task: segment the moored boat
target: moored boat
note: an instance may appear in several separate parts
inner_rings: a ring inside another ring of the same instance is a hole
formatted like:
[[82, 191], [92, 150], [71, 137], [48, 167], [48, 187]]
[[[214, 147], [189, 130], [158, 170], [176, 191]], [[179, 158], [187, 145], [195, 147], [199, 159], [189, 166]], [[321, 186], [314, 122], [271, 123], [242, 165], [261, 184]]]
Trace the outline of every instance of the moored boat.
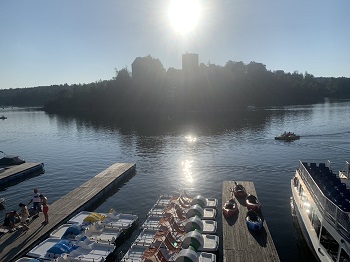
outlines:
[[197, 195], [193, 198], [187, 191], [183, 191], [179, 196], [169, 195], [161, 195], [158, 199], [156, 203], [158, 205], [168, 205], [172, 203], [175, 203], [180, 205], [181, 207], [186, 208], [196, 204], [200, 205], [203, 208], [217, 208], [218, 204], [218, 200], [214, 198], [207, 198], [201, 195]]
[[337, 174], [332, 171], [330, 161], [322, 162], [318, 164], [314, 162], [305, 162], [299, 161], [299, 166], [296, 171], [294, 176], [291, 180], [292, 200], [292, 211], [297, 219], [304, 237], [307, 243], [314, 254], [320, 261], [333, 261], [337, 262], [350, 261], [350, 222], [349, 215], [350, 215], [349, 164], [347, 161], [345, 169]]
[[249, 229], [256, 232], [261, 230], [263, 226], [263, 221], [262, 219], [256, 212], [252, 210], [248, 210], [246, 217], [246, 222]]
[[236, 183], [238, 182], [234, 182], [235, 184], [234, 188], [230, 190], [233, 191], [235, 197], [238, 198], [244, 198], [248, 195], [247, 194], [245, 187], [241, 184]]
[[0, 151], [0, 153], [3, 153], [4, 155], [0, 160], [0, 166], [4, 166], [19, 165], [25, 163], [25, 159], [24, 161], [21, 157], [14, 155], [7, 155], [2, 151]]
[[234, 216], [234, 215], [238, 213], [238, 207], [236, 202], [234, 198], [232, 198], [230, 199], [224, 203], [223, 208], [222, 207], [223, 214], [226, 218], [230, 218]]
[[170, 205], [166, 206], [155, 204], [151, 209], [148, 214], [148, 216], [153, 215], [160, 215], [164, 216], [167, 214], [175, 216], [179, 219], [183, 220], [187, 219], [191, 217], [198, 216], [202, 219], [211, 219], [215, 220], [217, 214], [217, 210], [214, 208], [203, 208], [199, 205], [197, 204], [193, 205], [188, 208], [183, 208], [177, 204], [175, 203], [171, 203]]
[[257, 197], [251, 194], [248, 194], [246, 198], [246, 208], [247, 206], [248, 210], [252, 210], [256, 212], [260, 212], [261, 208], [261, 204], [257, 198]]

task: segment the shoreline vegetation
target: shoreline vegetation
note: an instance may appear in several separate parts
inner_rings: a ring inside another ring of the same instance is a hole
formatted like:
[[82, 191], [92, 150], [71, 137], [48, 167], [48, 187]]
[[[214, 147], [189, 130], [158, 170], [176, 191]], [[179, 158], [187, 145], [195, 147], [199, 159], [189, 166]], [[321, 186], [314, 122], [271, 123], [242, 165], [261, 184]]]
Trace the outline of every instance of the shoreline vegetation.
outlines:
[[155, 116], [163, 118], [193, 114], [202, 114], [211, 115], [224, 114], [251, 106], [274, 106], [302, 104], [309, 104], [322, 101], [326, 98], [350, 98], [350, 78], [316, 77], [306, 72], [302, 74], [297, 71], [290, 73], [282, 70], [268, 71], [264, 64], [255, 62], [248, 63], [228, 61], [223, 67], [210, 63], [179, 70], [173, 68], [165, 69], [159, 59], [148, 56], [134, 59], [132, 74], [127, 68], [116, 70], [116, 76], [109, 80], [102, 80], [87, 84], [57, 85], [0, 90], [0, 106], [36, 106], [41, 108], [48, 113], [63, 114], [88, 114], [110, 116], [116, 117]]

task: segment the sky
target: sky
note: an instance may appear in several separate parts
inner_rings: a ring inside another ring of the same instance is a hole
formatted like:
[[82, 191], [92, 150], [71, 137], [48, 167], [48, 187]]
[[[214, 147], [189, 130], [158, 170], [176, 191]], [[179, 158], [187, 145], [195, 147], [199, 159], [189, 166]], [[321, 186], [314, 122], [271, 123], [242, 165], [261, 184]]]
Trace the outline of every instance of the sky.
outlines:
[[[149, 55], [160, 60], [166, 69], [170, 67], [181, 69], [181, 55], [186, 52], [199, 54], [199, 63], [211, 63], [224, 66], [227, 61], [242, 61], [246, 64], [253, 61], [265, 64], [267, 69], [272, 71], [276, 70], [307, 72], [315, 76], [334, 77], [350, 77], [350, 0], [290, 0], [198, 0], [197, 24], [187, 33], [177, 31], [169, 18], [168, 10], [171, 0], [0, 0], [0, 89], [18, 88], [66, 84], [82, 84], [111, 79], [116, 75], [116, 70], [127, 68], [131, 71], [131, 65], [135, 58]], [[175, 20], [185, 21], [186, 8]]]

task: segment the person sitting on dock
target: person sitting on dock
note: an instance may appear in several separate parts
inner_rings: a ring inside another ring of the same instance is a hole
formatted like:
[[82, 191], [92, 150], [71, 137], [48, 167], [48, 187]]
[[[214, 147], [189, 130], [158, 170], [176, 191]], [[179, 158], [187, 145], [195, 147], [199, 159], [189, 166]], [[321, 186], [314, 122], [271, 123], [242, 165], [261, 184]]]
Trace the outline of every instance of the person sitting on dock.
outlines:
[[47, 203], [47, 199], [44, 195], [40, 194], [39, 196], [41, 200], [41, 203], [43, 207], [43, 213], [45, 218], [45, 222], [44, 220], [43, 224], [47, 224], [49, 222], [48, 219], [48, 210], [49, 208]]
[[40, 208], [40, 204], [41, 200], [39, 196], [40, 194], [38, 190], [39, 189], [34, 189], [34, 192], [33, 197], [28, 204], [28, 207], [33, 201], [33, 205], [34, 213], [33, 218], [38, 217], [39, 215], [40, 210], [41, 212]]
[[3, 224], [3, 226], [5, 226], [9, 228], [11, 233], [12, 232], [15, 231], [16, 225], [19, 221], [20, 223], [20, 217], [16, 210], [14, 210], [7, 213], [6, 212], [5, 218]]

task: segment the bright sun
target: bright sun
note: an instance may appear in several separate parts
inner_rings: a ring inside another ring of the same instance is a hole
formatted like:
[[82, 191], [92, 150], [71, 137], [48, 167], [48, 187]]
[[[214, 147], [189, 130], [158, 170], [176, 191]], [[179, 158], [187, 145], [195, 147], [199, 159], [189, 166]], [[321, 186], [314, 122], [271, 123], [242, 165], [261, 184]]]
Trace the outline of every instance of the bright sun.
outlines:
[[170, 0], [170, 2], [168, 10], [168, 14], [171, 24], [176, 31], [182, 34], [185, 34], [193, 30], [197, 26], [200, 16], [201, 9], [200, 7], [199, 0]]

